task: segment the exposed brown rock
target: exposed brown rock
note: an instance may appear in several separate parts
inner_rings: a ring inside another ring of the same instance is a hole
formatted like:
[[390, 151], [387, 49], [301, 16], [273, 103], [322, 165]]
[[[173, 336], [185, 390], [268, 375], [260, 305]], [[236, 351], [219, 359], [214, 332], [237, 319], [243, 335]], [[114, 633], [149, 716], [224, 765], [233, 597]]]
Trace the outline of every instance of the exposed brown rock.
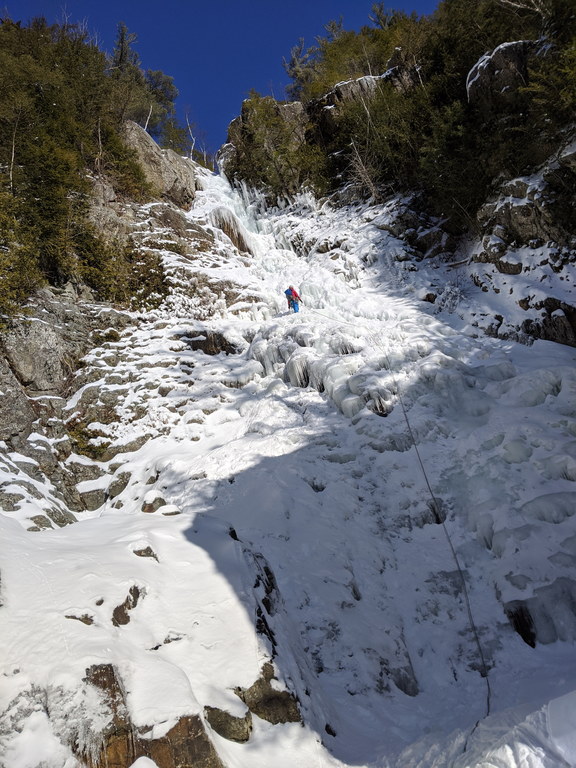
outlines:
[[70, 619], [77, 620], [87, 625], [92, 625], [94, 622], [94, 618], [88, 614], [84, 614], [80, 616], [70, 615], [66, 615], [65, 618]]
[[59, 527], [63, 527], [67, 525], [71, 524], [77, 521], [76, 517], [69, 511], [67, 510], [56, 508], [51, 508], [46, 510], [47, 516]]
[[134, 585], [130, 588], [129, 593], [124, 602], [113, 610], [112, 619], [113, 626], [127, 625], [130, 620], [129, 611], [136, 607], [140, 598], [144, 593], [138, 586]]
[[200, 350], [208, 355], [215, 355], [224, 352], [228, 355], [231, 354], [237, 354], [237, 348], [226, 339], [221, 333], [212, 331], [205, 331], [193, 337], [184, 339], [188, 345], [193, 350]]
[[35, 525], [30, 527], [26, 530], [33, 531], [37, 531], [54, 528], [51, 522], [47, 517], [41, 515], [33, 515], [30, 519]]
[[84, 508], [89, 511], [93, 511], [101, 507], [105, 503], [107, 496], [105, 489], [95, 489], [89, 491], [81, 492], [80, 494]]
[[158, 558], [157, 556], [150, 546], [137, 550], [133, 550], [134, 554], [140, 557], [154, 558], [158, 563]]
[[166, 505], [166, 502], [162, 496], [158, 495], [152, 501], [143, 503], [141, 508], [142, 512], [149, 514], [156, 512], [159, 508]]
[[112, 665], [104, 664], [91, 667], [87, 671], [85, 682], [100, 690], [110, 711], [110, 720], [105, 730], [101, 735], [101, 745], [95, 754], [86, 754], [81, 756], [88, 768], [127, 768], [140, 757], [147, 757], [154, 761], [160, 768], [224, 768], [206, 733], [200, 717], [196, 715], [183, 716], [163, 737], [155, 739], [146, 738], [150, 728], [135, 728], [130, 720], [121, 681]]
[[113, 479], [108, 489], [108, 498], [114, 498], [120, 494], [126, 487], [132, 475], [128, 472], [119, 472]]
[[548, 297], [544, 300], [532, 303], [530, 297], [519, 301], [519, 305], [526, 310], [532, 308], [545, 310], [539, 319], [527, 319], [522, 326], [523, 331], [533, 337], [568, 345], [576, 347], [576, 308], [552, 297]]

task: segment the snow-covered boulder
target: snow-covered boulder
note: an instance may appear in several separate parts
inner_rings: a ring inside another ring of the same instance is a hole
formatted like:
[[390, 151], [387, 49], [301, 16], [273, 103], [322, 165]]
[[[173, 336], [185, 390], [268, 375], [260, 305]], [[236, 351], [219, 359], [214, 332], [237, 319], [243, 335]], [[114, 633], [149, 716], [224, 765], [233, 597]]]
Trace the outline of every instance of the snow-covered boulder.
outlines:
[[102, 742], [99, 749], [80, 750], [80, 755], [91, 768], [103, 765], [110, 766], [129, 766], [138, 764], [168, 768], [177, 765], [197, 765], [203, 768], [224, 768], [198, 715], [190, 715], [182, 717], [162, 735], [156, 735], [154, 728], [136, 728], [131, 721], [121, 676], [111, 664], [99, 664], [88, 669], [85, 681], [90, 687], [99, 691], [108, 719]]

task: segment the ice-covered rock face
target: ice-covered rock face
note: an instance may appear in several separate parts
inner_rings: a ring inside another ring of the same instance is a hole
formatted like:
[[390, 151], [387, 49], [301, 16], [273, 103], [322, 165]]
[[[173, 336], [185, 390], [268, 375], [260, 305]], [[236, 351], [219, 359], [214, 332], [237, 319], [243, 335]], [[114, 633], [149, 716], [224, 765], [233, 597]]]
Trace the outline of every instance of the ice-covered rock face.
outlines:
[[[26, 474], [27, 489], [9, 497], [0, 519], [2, 530], [0, 748], [10, 767], [20, 765], [32, 743], [47, 766], [75, 766], [79, 744], [95, 763], [113, 729], [113, 707], [89, 675], [99, 669], [118, 688], [123, 729], [134, 734], [137, 764], [172, 768], [155, 760], [170, 735], [194, 726], [209, 754], [228, 768], [315, 766], [482, 766], [496, 749], [505, 768], [519, 768], [515, 747], [529, 768], [548, 768], [563, 745], [562, 718], [554, 715], [549, 728], [535, 710], [576, 687], [574, 602], [576, 385], [573, 349], [539, 341], [530, 347], [483, 336], [480, 317], [503, 309], [455, 279], [449, 265], [413, 260], [395, 225], [396, 206], [333, 208], [307, 199], [264, 215], [259, 200], [234, 194], [223, 180], [206, 175], [182, 231], [191, 237], [185, 252], [161, 251], [171, 290], [162, 306], [117, 335], [103, 338], [85, 360], [57, 424], [71, 427], [67, 453], [49, 431], [29, 435], [36, 462], [5, 445], [0, 469], [6, 495], [15, 476]], [[64, 504], [39, 470], [43, 451], [82, 476], [76, 491], [95, 508], [75, 511], [78, 522], [61, 529], [28, 531], [38, 511]], [[298, 315], [287, 311], [284, 289], [292, 283], [304, 299]], [[151, 235], [160, 243], [168, 231], [159, 225]], [[432, 286], [437, 301], [421, 301]], [[247, 250], [229, 235], [241, 232]]]

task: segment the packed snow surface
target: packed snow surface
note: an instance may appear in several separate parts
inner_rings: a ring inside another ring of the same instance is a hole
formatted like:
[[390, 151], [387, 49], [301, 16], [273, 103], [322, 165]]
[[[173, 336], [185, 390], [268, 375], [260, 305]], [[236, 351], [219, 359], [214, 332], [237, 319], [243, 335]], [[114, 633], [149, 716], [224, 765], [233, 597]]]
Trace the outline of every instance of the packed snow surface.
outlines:
[[[250, 742], [237, 745], [206, 729], [227, 768], [353, 768], [550, 768], [576, 764], [576, 486], [576, 350], [541, 341], [528, 346], [482, 336], [477, 327], [483, 294], [465, 295], [443, 267], [411, 266], [385, 225], [393, 213], [386, 206], [336, 209], [303, 198], [299, 205], [257, 214], [258, 203], [232, 192], [224, 179], [207, 175], [189, 218], [215, 235], [212, 249], [189, 257], [164, 254], [173, 289], [165, 305], [84, 360], [101, 374], [71, 397], [66, 412], [73, 415], [91, 386], [120, 396], [115, 421], [97, 425], [107, 443], [129, 446], [142, 437], [148, 441], [108, 462], [104, 478], [84, 481], [82, 492], [96, 491], [123, 473], [126, 488], [66, 528], [28, 532], [30, 517], [62, 502], [36, 479], [28, 497], [0, 516], [2, 549], [0, 599], [0, 764], [5, 768], [73, 768], [80, 765], [70, 746], [86, 748], [110, 719], [100, 698], [80, 683], [93, 664], [114, 663], [122, 678], [133, 723], [163, 735], [181, 717], [215, 706], [242, 717], [247, 709], [233, 689], [253, 685], [265, 660], [273, 659], [277, 687], [297, 695], [304, 722], [273, 725], [255, 716]], [[231, 348], [210, 356], [193, 342], [209, 333], [222, 334]], [[5, 484], [31, 460], [6, 452], [0, 471]], [[140, 595], [125, 624], [111, 620], [134, 586]], [[288, 312], [283, 290], [292, 283], [304, 299], [299, 314]], [[430, 283], [445, 286], [435, 305], [419, 299]], [[216, 224], [218, 220], [241, 235], [242, 253]], [[153, 768], [153, 761], [141, 757], [132, 768]]]

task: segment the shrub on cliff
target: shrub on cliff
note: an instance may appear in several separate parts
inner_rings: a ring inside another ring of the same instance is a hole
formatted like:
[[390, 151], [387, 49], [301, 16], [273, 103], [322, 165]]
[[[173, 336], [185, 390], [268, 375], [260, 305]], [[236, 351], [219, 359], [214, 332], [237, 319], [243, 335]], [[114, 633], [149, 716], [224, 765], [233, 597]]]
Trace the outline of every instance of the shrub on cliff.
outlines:
[[270, 97], [263, 97], [253, 90], [244, 104], [241, 118], [231, 125], [229, 138], [236, 148], [235, 158], [228, 172], [234, 177], [241, 178], [254, 186], [263, 186], [272, 198], [286, 194], [293, 194], [304, 185], [312, 186], [318, 191], [322, 191], [325, 159], [319, 148], [306, 144], [304, 140], [306, 125], [299, 115], [283, 115], [282, 106]]
[[18, 204], [14, 197], [0, 188], [0, 327], [5, 317], [14, 313], [21, 305], [34, 289], [40, 285], [42, 277], [38, 264], [38, 256], [35, 244], [35, 240], [20, 222]]
[[[311, 120], [300, 145], [314, 157], [315, 168], [321, 169], [322, 188], [329, 189], [352, 183], [360, 193], [373, 196], [418, 189], [432, 211], [450, 218], [455, 228], [466, 227], [497, 178], [526, 172], [549, 154], [563, 129], [574, 119], [576, 56], [574, 49], [576, 18], [571, 0], [443, 0], [433, 14], [423, 18], [395, 11], [387, 12], [381, 2], [374, 5], [371, 18], [373, 26], [364, 26], [359, 32], [345, 31], [340, 23], [327, 24], [327, 34], [307, 49], [301, 39], [284, 65], [292, 79], [288, 94], [301, 100]], [[276, 194], [289, 193], [312, 172], [298, 164], [294, 146], [287, 152], [277, 137], [273, 99], [267, 99], [267, 116], [251, 131], [244, 120], [234, 124], [228, 139], [238, 148], [233, 174], [254, 186], [272, 187]], [[483, 113], [479, 106], [468, 101], [466, 82], [468, 73], [480, 57], [507, 41], [534, 40], [533, 52], [547, 54], [533, 57], [526, 80], [516, 88], [513, 108]], [[353, 89], [334, 88], [340, 81], [386, 73], [384, 77]], [[289, 172], [283, 169], [275, 153], [290, 162]]]

